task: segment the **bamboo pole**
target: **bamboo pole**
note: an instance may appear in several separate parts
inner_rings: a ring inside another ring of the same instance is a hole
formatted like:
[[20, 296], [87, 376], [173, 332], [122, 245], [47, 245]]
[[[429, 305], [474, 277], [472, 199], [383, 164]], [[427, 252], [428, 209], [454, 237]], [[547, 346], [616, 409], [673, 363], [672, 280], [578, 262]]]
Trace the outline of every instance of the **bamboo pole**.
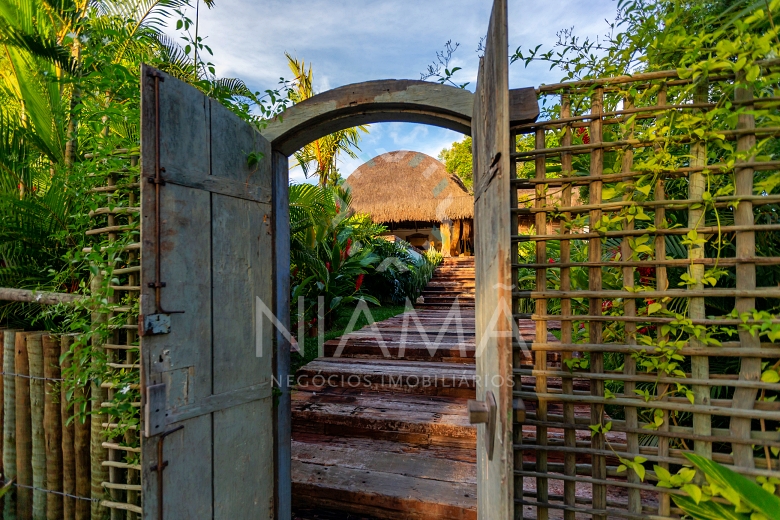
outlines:
[[[536, 496], [538, 501], [544, 504], [549, 501], [549, 482], [547, 478], [536, 478]], [[540, 180], [546, 178], [546, 159], [544, 155], [535, 157], [535, 179]], [[537, 209], [545, 206], [547, 202], [546, 196], [547, 188], [544, 184], [537, 184], [535, 191], [536, 199], [534, 204]], [[547, 259], [547, 245], [545, 241], [538, 241], [535, 246], [535, 262], [540, 263], [545, 263]], [[547, 324], [543, 321], [536, 321], [535, 326], [535, 341], [542, 342], [547, 340]], [[543, 371], [547, 369], [547, 353], [541, 352], [534, 356], [534, 369]], [[536, 269], [535, 278], [536, 287], [547, 287], [547, 268]], [[538, 212], [535, 216], [535, 224], [537, 231], [547, 230], [547, 212]], [[547, 452], [538, 452], [536, 462], [540, 473], [546, 473], [548, 460]], [[535, 314], [547, 314], [548, 304], [547, 299], [535, 299]], [[539, 426], [536, 429], [537, 444], [546, 445], [548, 433], [547, 428]], [[545, 148], [545, 129], [538, 129], [535, 133], [535, 148]], [[537, 392], [547, 393], [547, 379], [543, 377], [536, 377], [535, 388]], [[537, 406], [537, 415], [542, 422], [547, 419], [547, 403], [540, 401]], [[549, 509], [541, 505], [537, 510], [537, 520], [545, 520], [549, 519]]]
[[[67, 397], [67, 388], [63, 383], [60, 387], [60, 407], [62, 430], [62, 437], [61, 435], [63, 471], [62, 490], [67, 495], [76, 495], [75, 441], [75, 425], [73, 421], [67, 423], [71, 414]], [[60, 339], [60, 353], [62, 360], [62, 371], [66, 371], [71, 365], [71, 359], [69, 353], [74, 337], [62, 335]], [[63, 520], [71, 520], [75, 519], [75, 499], [65, 496], [63, 500]]]
[[[631, 355], [623, 355], [624, 370], [627, 380], [624, 384], [624, 394], [633, 395], [635, 388], [633, 380], [636, 375], [636, 360]], [[640, 491], [636, 489], [628, 489], [628, 511], [638, 515], [642, 510]], [[639, 437], [635, 434], [627, 434], [626, 439], [628, 451], [632, 459], [639, 454]], [[622, 274], [623, 286], [633, 288], [635, 284], [635, 271], [633, 267], [622, 267]], [[625, 407], [625, 419], [628, 426], [636, 429], [638, 422], [638, 413], [636, 407]], [[635, 322], [629, 321], [625, 323], [625, 336], [627, 344], [635, 344], [637, 328]], [[630, 149], [625, 151], [622, 160], [622, 172], [628, 172], [632, 170], [634, 150]], [[620, 247], [620, 254], [621, 260], [631, 259], [632, 251], [630, 243], [627, 237], [623, 237]], [[636, 317], [636, 301], [632, 299], [627, 299], [623, 301], [624, 309], [624, 314], [629, 317]], [[632, 469], [627, 471], [627, 481], [633, 483], [639, 483], [641, 480], [635, 471]], [[623, 223], [622, 228], [629, 231], [634, 230], [635, 221]], [[624, 100], [624, 107], [631, 109], [633, 105], [633, 99], [627, 96]], [[632, 123], [627, 130], [627, 138], [634, 138], [634, 127]], [[627, 192], [622, 198], [629, 201], [633, 196]]]
[[[597, 88], [591, 99], [591, 113], [597, 117], [590, 122], [590, 140], [595, 146], [602, 143], [602, 129], [601, 112], [603, 108], [603, 89]], [[597, 294], [589, 299], [589, 314], [594, 315], [602, 315], [602, 298], [599, 293], [603, 290], [602, 283], [602, 270], [598, 268], [589, 268], [589, 289]], [[602, 202], [602, 181], [593, 181], [589, 187], [589, 202], [596, 207], [589, 213], [591, 227], [601, 219], [602, 212], [599, 206]], [[606, 486], [594, 482], [592, 489], [592, 503], [594, 509], [602, 510], [606, 509]], [[603, 149], [594, 149], [591, 155], [590, 172], [592, 176], [602, 175], [604, 158]], [[592, 475], [595, 482], [606, 479], [606, 461], [604, 457], [593, 456]], [[602, 257], [602, 241], [598, 238], [590, 238], [588, 244], [589, 261], [599, 261]], [[591, 322], [588, 327], [590, 344], [602, 344], [602, 322]], [[590, 356], [590, 371], [599, 373], [604, 371], [604, 358], [602, 352], [592, 352]], [[604, 408], [601, 403], [591, 405], [591, 424], [598, 425], [603, 424]], [[604, 381], [592, 381], [591, 386], [591, 395], [601, 399], [604, 395]], [[592, 449], [603, 450], [605, 446], [605, 437], [601, 432], [592, 436]], [[606, 520], [606, 515], [599, 514], [592, 517], [596, 520]]]
[[[564, 504], [573, 508], [576, 504], [576, 483], [571, 481], [564, 481]], [[564, 473], [571, 476], [576, 474], [576, 458], [574, 454], [564, 452]], [[567, 291], [571, 289], [571, 272], [569, 268], [560, 267], [560, 286], [562, 290]], [[572, 321], [562, 321], [561, 330], [561, 341], [571, 343], [573, 325]], [[563, 176], [569, 173], [573, 170], [572, 154], [561, 153], [561, 167]], [[567, 240], [561, 240], [560, 245], [560, 260], [562, 264], [570, 262], [570, 249], [571, 243]], [[561, 95], [561, 117], [565, 118], [571, 115], [571, 101], [568, 95]], [[563, 410], [564, 422], [574, 423], [575, 419], [573, 403], [563, 403]], [[572, 184], [563, 186], [561, 201], [563, 206], [570, 206], [572, 201]], [[572, 299], [563, 298], [561, 302], [561, 318], [572, 315]], [[564, 434], [564, 442], [566, 446], [576, 446], [576, 432], [572, 429], [565, 429]], [[572, 144], [572, 130], [570, 126], [565, 126], [563, 132], [561, 143], [564, 147]], [[573, 394], [573, 379], [569, 377], [562, 377], [562, 392], [568, 394]], [[570, 214], [566, 213], [560, 221], [559, 234], [567, 234], [572, 232], [565, 225], [570, 219]], [[561, 352], [561, 359], [562, 367], [574, 356], [571, 352]], [[567, 509], [563, 514], [565, 520], [575, 520], [575, 514]]]
[[[0, 383], [0, 432], [4, 432], [4, 379], [1, 385]], [[5, 330], [0, 330], [0, 367], [3, 367], [4, 349], [3, 347], [5, 339]], [[4, 451], [4, 443], [2, 438], [5, 434], [0, 434], [0, 467], [3, 464], [2, 455]], [[0, 468], [3, 482], [7, 478], [4, 471]], [[0, 499], [3, 503], [5, 499]], [[0, 509], [2, 509], [1, 505]]]
[[[91, 497], [90, 448], [91, 417], [87, 413], [89, 395], [87, 391], [88, 386], [76, 386], [73, 400], [75, 404], [73, 413], [76, 417], [74, 421], [75, 427], [75, 460], [76, 496], [87, 498]], [[78, 499], [75, 503], [75, 520], [89, 520], [91, 516], [91, 505], [89, 501]], [[74, 363], [80, 362], [82, 346], [76, 349]]]
[[32, 463], [33, 485], [37, 489], [33, 491], [33, 516], [36, 520], [45, 518], [46, 493], [40, 490], [46, 489], [46, 451], [44, 427], [44, 378], [44, 368], [42, 338], [42, 333], [30, 333], [27, 337], [27, 345], [29, 369], [30, 402], [32, 445]]
[[29, 379], [23, 376], [29, 376], [29, 366], [27, 346], [27, 333], [17, 333], [15, 340], [15, 372], [20, 378], [16, 387], [15, 409], [16, 413], [16, 447], [17, 485], [16, 489], [17, 501], [17, 519], [22, 520], [32, 520], [32, 492], [29, 487], [33, 485], [32, 464], [32, 441]]
[[[737, 142], [737, 152], [752, 155], [745, 160], [740, 159], [735, 166], [735, 195], [744, 198], [751, 196], [753, 192], [754, 178], [754, 169], [746, 164], [754, 160], [756, 140], [755, 131], [755, 117], [753, 113], [753, 95], [752, 86], [746, 85], [744, 71], [739, 73], [734, 95], [736, 101], [744, 104], [746, 110], [738, 116], [737, 128], [746, 132]], [[757, 284], [755, 263], [745, 263], [736, 266], [736, 283], [737, 289], [748, 293], [759, 292], [759, 298], [762, 291], [756, 291]], [[742, 356], [740, 362], [740, 380], [757, 381], [761, 379], [762, 361], [760, 357]], [[756, 256], [756, 236], [754, 232], [744, 232], [736, 235], [736, 257], [751, 258]], [[755, 226], [754, 205], [746, 200], [734, 208], [734, 225]], [[753, 452], [752, 445], [732, 444], [735, 466], [754, 468]], [[757, 391], [750, 389], [735, 389], [732, 406], [750, 410], [755, 405]], [[744, 439], [749, 439], [751, 435], [751, 418], [732, 418], [729, 427], [732, 437]], [[759, 335], [740, 329], [739, 336], [741, 347], [747, 350], [760, 348], [761, 341]], [[734, 308], [740, 313], [753, 312], [756, 307], [756, 297], [737, 297]]]
[[[45, 386], [44, 404], [44, 423], [46, 454], [46, 488], [51, 491], [62, 492], [63, 488], [62, 447], [62, 431], [61, 414], [58, 402], [58, 398], [55, 394], [61, 374], [59, 361], [60, 345], [58, 336], [46, 334], [42, 339], [44, 354], [44, 375], [47, 379]], [[62, 495], [54, 493], [48, 493], [46, 503], [46, 516], [48, 520], [60, 520], [64, 517]]]
[[[3, 363], [4, 411], [3, 434], [3, 475], [5, 481], [16, 478], [17, 474], [16, 467], [16, 412], [15, 408], [16, 392], [15, 363], [15, 345], [17, 330], [5, 330], [3, 341]], [[12, 520], [16, 518], [16, 493], [12, 492], [6, 494], [4, 498], [3, 519]]]
[[[105, 497], [103, 483], [109, 480], [108, 468], [102, 463], [108, 460], [108, 452], [103, 446], [104, 434], [103, 423], [108, 421], [102, 405], [107, 399], [107, 390], [101, 387], [101, 385], [93, 381], [90, 388], [91, 414], [91, 428], [90, 447], [91, 469], [91, 515], [93, 519], [102, 519], [108, 511], [100, 503]], [[103, 289], [103, 278], [101, 274], [92, 278], [90, 286], [93, 295], [100, 294]], [[106, 321], [107, 315], [96, 311], [92, 313], [93, 328]], [[93, 353], [103, 349], [101, 337], [94, 333], [91, 340]]]
[[83, 296], [69, 293], [62, 293], [35, 291], [31, 290], [8, 288], [4, 288], [0, 287], [0, 300], [43, 304], [48, 305], [54, 305], [62, 303], [70, 304], [83, 299]]
[[[0, 386], [0, 432], [2, 432], [4, 428], [3, 426], [4, 422], [4, 381]], [[0, 474], [5, 475], [2, 471], [2, 464], [3, 442], [2, 435], [0, 435], [0, 470]], [[0, 330], [0, 346], [4, 345], [5, 330]], [[4, 349], [0, 347], [0, 367], [3, 366], [4, 353]]]

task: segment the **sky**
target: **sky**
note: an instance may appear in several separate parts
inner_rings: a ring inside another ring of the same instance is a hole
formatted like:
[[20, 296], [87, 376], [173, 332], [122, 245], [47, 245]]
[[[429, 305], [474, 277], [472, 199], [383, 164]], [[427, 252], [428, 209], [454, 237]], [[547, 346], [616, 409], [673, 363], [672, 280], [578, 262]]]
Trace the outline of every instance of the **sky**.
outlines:
[[[280, 77], [292, 78], [284, 55], [285, 51], [313, 65], [315, 93], [352, 83], [378, 79], [418, 79], [449, 41], [461, 44], [453, 55], [451, 65], [461, 67], [455, 78], [460, 83], [470, 82], [469, 89], [474, 89], [478, 65], [477, 46], [487, 30], [492, 1], [484, 0], [216, 0], [214, 9], [205, 9], [201, 3], [199, 31], [215, 54], [211, 59], [220, 77], [239, 77], [254, 91], [277, 87]], [[617, 4], [616, 0], [509, 0], [509, 55], [519, 46], [526, 50], [542, 43], [542, 49], [549, 49], [556, 43], [558, 30], [572, 27], [579, 35], [598, 36], [607, 33], [607, 20], [614, 20]], [[406, 123], [383, 123], [373, 125], [361, 141], [358, 160], [344, 155], [338, 166], [344, 178], [364, 162], [381, 153], [403, 149], [422, 152], [436, 157], [442, 149], [464, 136], [458, 133], [430, 126]], [[509, 88], [532, 86], [560, 81], [562, 73], [541, 63], [525, 68], [521, 62], [510, 65]], [[291, 181], [300, 182], [304, 179], [299, 168], [291, 170]]]

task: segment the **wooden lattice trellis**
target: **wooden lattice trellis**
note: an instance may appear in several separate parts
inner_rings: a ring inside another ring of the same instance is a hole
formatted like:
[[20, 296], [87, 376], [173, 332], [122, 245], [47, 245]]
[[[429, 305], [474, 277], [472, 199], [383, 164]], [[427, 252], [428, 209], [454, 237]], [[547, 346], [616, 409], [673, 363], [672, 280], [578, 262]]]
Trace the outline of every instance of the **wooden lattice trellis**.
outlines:
[[[140, 402], [137, 398], [140, 386], [139, 355], [137, 327], [137, 302], [140, 289], [140, 271], [138, 155], [125, 150], [118, 150], [110, 154], [110, 161], [116, 170], [105, 176], [105, 184], [91, 189], [91, 196], [97, 200], [100, 207], [90, 212], [94, 227], [86, 234], [94, 236], [104, 252], [109, 269], [92, 278], [92, 295], [107, 298], [107, 315], [93, 314], [93, 321], [108, 321], [109, 337], [93, 340], [93, 348], [106, 372], [100, 384], [92, 383], [92, 497], [102, 499], [93, 503], [93, 517], [102, 516], [102, 511], [108, 508], [112, 520], [137, 518], [141, 515], [140, 448], [139, 430], [140, 422]], [[84, 250], [85, 255], [93, 252], [91, 247]], [[106, 247], [114, 249], [106, 254]]]
[[[778, 394], [780, 383], [761, 382], [762, 370], [780, 359], [780, 345], [745, 330], [743, 319], [704, 306], [714, 301], [721, 308], [733, 305], [739, 313], [777, 307], [780, 287], [767, 285], [756, 273], [780, 265], [780, 257], [762, 255], [755, 247], [780, 229], [779, 197], [756, 187], [756, 173], [780, 170], [780, 161], [771, 153], [780, 131], [768, 118], [755, 117], [755, 108], [776, 110], [780, 101], [772, 89], [755, 89], [726, 74], [704, 78], [682, 77], [675, 70], [545, 86], [536, 90], [550, 119], [513, 128], [513, 245], [518, 253], [513, 268], [516, 318], [534, 318], [538, 330], [530, 354], [518, 344], [514, 358], [515, 396], [530, 406], [525, 423], [515, 425], [515, 517], [593, 517], [654, 518], [680, 517], [681, 512], [669, 498], [682, 490], [658, 488], [654, 464], [674, 472], [687, 462], [683, 454], [690, 451], [734, 467], [744, 475], [780, 477], [780, 465], [771, 448], [780, 448], [780, 403], [765, 399]], [[536, 229], [530, 236], [517, 234], [517, 215], [535, 215]], [[644, 480], [632, 469], [618, 471], [622, 459], [646, 461]], [[532, 207], [517, 202], [517, 189], [537, 189]], [[560, 342], [547, 342], [547, 327], [560, 320]], [[701, 282], [715, 269], [723, 271], [716, 286]], [[765, 76], [777, 73], [777, 61], [760, 63]], [[707, 117], [715, 109], [730, 111], [733, 117]], [[771, 152], [755, 156], [757, 139]], [[731, 256], [716, 252], [719, 236]], [[522, 314], [530, 299], [535, 303], [534, 315]], [[677, 362], [678, 366], [667, 372], [667, 362]], [[721, 152], [707, 153], [713, 142]], [[521, 282], [535, 277], [533, 288]], [[733, 191], [714, 189], [731, 184]], [[728, 338], [726, 327], [736, 332]]]

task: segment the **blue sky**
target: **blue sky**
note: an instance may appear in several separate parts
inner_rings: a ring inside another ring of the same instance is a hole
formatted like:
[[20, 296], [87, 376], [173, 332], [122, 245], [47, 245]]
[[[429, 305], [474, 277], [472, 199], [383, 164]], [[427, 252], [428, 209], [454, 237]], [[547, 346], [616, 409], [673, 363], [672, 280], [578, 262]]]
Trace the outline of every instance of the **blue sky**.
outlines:
[[[461, 82], [472, 81], [468, 88], [473, 90], [478, 64], [477, 45], [487, 28], [492, 0], [287, 0], [216, 0], [216, 5], [211, 11], [201, 6], [200, 16], [201, 32], [214, 53], [213, 60], [219, 76], [243, 78], [254, 91], [274, 88], [280, 77], [291, 77], [284, 55], [286, 51], [313, 64], [315, 90], [319, 92], [347, 84], [376, 79], [418, 79], [449, 39], [460, 44], [451, 64], [462, 67], [457, 77]], [[617, 3], [613, 0], [509, 0], [509, 35], [510, 53], [520, 45], [525, 49], [541, 44], [547, 49], [557, 41], [556, 31], [574, 26], [576, 34], [602, 36], [608, 28], [606, 20], [614, 20]], [[362, 139], [360, 158], [355, 160], [345, 156], [339, 167], [345, 177], [365, 161], [384, 152], [405, 149], [423, 152], [435, 157], [441, 149], [463, 137], [458, 133], [429, 126], [400, 123], [384, 123], [371, 126], [369, 134]], [[520, 62], [510, 66], [510, 88], [530, 86], [558, 81], [562, 73], [542, 64], [525, 68]], [[294, 181], [304, 180], [298, 168], [290, 173]]]

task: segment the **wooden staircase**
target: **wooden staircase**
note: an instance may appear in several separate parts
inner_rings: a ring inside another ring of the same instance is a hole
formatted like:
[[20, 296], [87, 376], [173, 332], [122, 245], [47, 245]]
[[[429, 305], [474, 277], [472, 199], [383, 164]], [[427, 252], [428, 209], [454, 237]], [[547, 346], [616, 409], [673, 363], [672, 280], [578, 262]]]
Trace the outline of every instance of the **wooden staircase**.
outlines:
[[423, 301], [416, 306], [422, 309], [445, 309], [449, 310], [456, 301], [460, 307], [473, 309], [475, 304], [475, 268], [474, 257], [449, 257], [436, 269], [432, 278], [422, 293]]
[[[447, 310], [417, 310], [419, 325], [406, 313], [378, 323], [375, 330], [364, 329], [325, 343], [326, 357], [317, 359], [301, 368], [297, 374], [298, 387], [293, 396], [293, 503], [297, 514], [308, 509], [338, 511], [379, 518], [476, 519], [476, 429], [467, 422], [466, 401], [475, 395], [474, 342], [474, 309], [462, 309], [457, 324], [453, 323], [439, 336]], [[458, 326], [463, 329], [462, 335], [452, 333]]]
[[[302, 367], [297, 374], [297, 388], [292, 397], [293, 442], [292, 461], [294, 518], [305, 520], [316, 518], [449, 519], [457, 520], [476, 519], [476, 428], [468, 423], [466, 400], [475, 397], [474, 267], [472, 259], [449, 259], [439, 268], [423, 294], [425, 301], [414, 313], [406, 313], [325, 343], [325, 355]], [[534, 322], [525, 319], [518, 324], [524, 341], [530, 344], [534, 337]], [[457, 300], [457, 311], [451, 315], [451, 305]], [[531, 380], [522, 382], [522, 386], [534, 387]], [[586, 406], [581, 413], [590, 414]]]

